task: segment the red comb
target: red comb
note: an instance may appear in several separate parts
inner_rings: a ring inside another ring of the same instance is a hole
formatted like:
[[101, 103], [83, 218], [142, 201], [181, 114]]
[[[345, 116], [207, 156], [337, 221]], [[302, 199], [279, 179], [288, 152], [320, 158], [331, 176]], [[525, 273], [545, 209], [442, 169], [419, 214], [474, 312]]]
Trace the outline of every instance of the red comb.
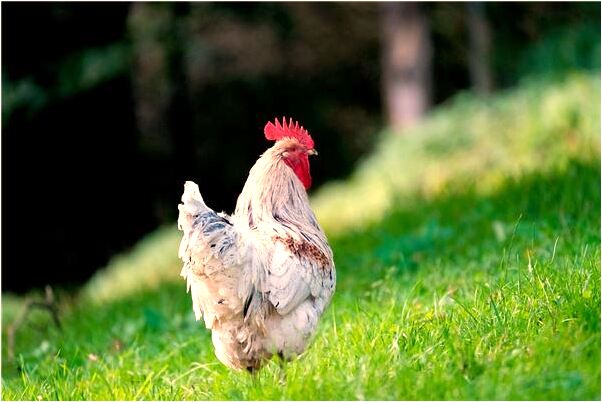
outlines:
[[288, 125], [284, 116], [281, 125], [276, 117], [275, 122], [276, 123], [268, 122], [264, 128], [264, 132], [266, 139], [276, 141], [284, 137], [291, 137], [297, 139], [300, 143], [304, 145], [309, 149], [313, 149], [314, 145], [314, 142], [306, 129], [299, 125], [298, 121], [293, 122], [292, 118], [289, 119]]

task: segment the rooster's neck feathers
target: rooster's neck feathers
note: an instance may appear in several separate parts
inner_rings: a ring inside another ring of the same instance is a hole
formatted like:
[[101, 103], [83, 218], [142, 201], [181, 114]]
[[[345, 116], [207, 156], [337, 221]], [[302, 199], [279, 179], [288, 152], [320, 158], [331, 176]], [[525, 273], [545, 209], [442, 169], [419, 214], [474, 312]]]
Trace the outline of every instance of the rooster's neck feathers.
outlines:
[[298, 240], [303, 239], [312, 243], [327, 255], [331, 254], [326, 238], [309, 204], [307, 194], [301, 182], [284, 162], [280, 156], [286, 144], [278, 144], [267, 150], [258, 160], [250, 171], [249, 176], [239, 197], [233, 218], [250, 229], [261, 228]]

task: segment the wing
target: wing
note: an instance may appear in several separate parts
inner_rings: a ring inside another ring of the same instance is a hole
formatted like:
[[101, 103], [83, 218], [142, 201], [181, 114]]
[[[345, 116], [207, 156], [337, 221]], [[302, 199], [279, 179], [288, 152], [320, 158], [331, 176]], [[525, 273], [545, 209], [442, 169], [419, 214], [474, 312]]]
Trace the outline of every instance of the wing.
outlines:
[[336, 275], [334, 264], [331, 255], [326, 255], [309, 242], [297, 241], [290, 239], [276, 239], [271, 263], [268, 270], [266, 281], [267, 298], [281, 315], [287, 314], [309, 297], [313, 297], [321, 313], [328, 303], [335, 289]]

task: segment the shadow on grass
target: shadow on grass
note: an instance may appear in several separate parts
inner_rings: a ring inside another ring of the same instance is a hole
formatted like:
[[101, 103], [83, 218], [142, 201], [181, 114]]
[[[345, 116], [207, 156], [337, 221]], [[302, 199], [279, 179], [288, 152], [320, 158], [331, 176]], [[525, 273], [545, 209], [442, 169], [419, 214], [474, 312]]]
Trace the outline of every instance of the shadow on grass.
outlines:
[[339, 283], [337, 288], [342, 291], [348, 286], [356, 287], [359, 280], [365, 285], [381, 278], [392, 266], [397, 271], [414, 271], [424, 264], [470, 260], [478, 258], [481, 251], [486, 248], [495, 248], [499, 250], [500, 257], [511, 248], [513, 240], [522, 239], [535, 245], [547, 241], [550, 234], [565, 240], [567, 247], [579, 247], [569, 241], [574, 232], [585, 233], [589, 243], [600, 244], [600, 160], [588, 161], [571, 160], [565, 166], [546, 173], [535, 173], [507, 180], [504, 185], [494, 193], [482, 195], [478, 192], [478, 183], [450, 184], [436, 199], [428, 200], [418, 195], [398, 200], [396, 208], [379, 222], [364, 229], [331, 239], [337, 265]]

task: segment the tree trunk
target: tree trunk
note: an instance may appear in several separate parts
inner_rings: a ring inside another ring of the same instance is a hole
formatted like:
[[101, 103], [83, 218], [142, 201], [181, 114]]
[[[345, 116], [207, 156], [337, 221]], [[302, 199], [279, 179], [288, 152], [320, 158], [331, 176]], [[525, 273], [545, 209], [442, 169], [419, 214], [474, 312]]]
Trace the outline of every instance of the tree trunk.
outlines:
[[169, 55], [168, 46], [170, 26], [173, 18], [169, 7], [143, 2], [136, 2], [131, 5], [128, 21], [129, 33], [132, 41], [134, 61], [132, 75], [134, 97], [139, 139], [139, 145], [144, 154], [154, 157], [163, 157], [172, 155], [173, 145], [169, 131], [168, 112], [172, 99], [173, 90], [169, 72]]
[[381, 3], [382, 21], [383, 30], [381, 34], [383, 51], [382, 56], [382, 74], [383, 99], [388, 123], [390, 127], [397, 131], [410, 127], [420, 120], [430, 105], [431, 89], [431, 68], [432, 48], [430, 39], [428, 22], [419, 4], [412, 2], [402, 3]]
[[157, 219], [161, 222], [172, 220], [175, 200], [170, 198], [169, 194], [180, 193], [186, 172], [191, 172], [192, 139], [191, 116], [183, 58], [184, 46], [187, 37], [180, 27], [188, 11], [188, 5], [183, 3], [155, 3], [137, 2], [132, 4], [128, 18], [129, 32], [132, 42], [134, 61], [132, 77], [140, 153], [148, 166], [145, 171], [147, 184], [158, 190], [154, 206]]
[[468, 55], [469, 61], [469, 69], [470, 77], [473, 89], [480, 95], [487, 95], [492, 91], [493, 83], [490, 65], [490, 55], [491, 41], [490, 28], [485, 13], [484, 3], [480, 2], [470, 2], [466, 3], [469, 40], [469, 51]]

